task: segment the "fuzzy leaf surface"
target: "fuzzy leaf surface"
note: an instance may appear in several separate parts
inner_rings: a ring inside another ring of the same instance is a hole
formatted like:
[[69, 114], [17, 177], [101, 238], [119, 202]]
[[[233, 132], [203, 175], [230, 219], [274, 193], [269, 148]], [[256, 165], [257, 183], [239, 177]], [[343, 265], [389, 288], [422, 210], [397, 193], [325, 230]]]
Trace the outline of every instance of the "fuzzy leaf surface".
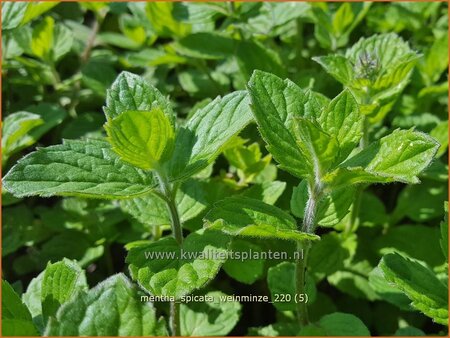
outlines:
[[156, 320], [156, 311], [150, 303], [140, 301], [137, 289], [122, 273], [110, 277], [88, 291], [81, 294], [71, 301], [64, 304], [58, 311], [56, 318], [50, 319], [44, 335], [54, 336], [153, 336], [166, 334], [164, 320]]
[[448, 323], [448, 287], [441, 282], [436, 276], [433, 271], [417, 262], [406, 258], [396, 253], [386, 254], [380, 262], [379, 266], [383, 272], [385, 277], [390, 283], [394, 283], [396, 287], [405, 293], [412, 302], [411, 305], [438, 323], [445, 325]]
[[229, 139], [240, 132], [251, 120], [252, 118], [247, 95], [244, 91], [238, 91], [222, 97], [218, 97], [204, 107], [196, 111], [186, 124], [178, 129], [172, 159], [166, 163], [166, 170], [171, 180], [177, 180], [189, 177], [203, 169], [212, 162], [221, 151], [223, 147]]
[[225, 260], [230, 239], [223, 234], [212, 231], [201, 230], [190, 234], [184, 240], [181, 247], [173, 237], [165, 237], [153, 243], [132, 247], [126, 258], [132, 278], [138, 282], [140, 286], [155, 296], [170, 296], [178, 298], [189, 294], [196, 290], [201, 288], [215, 277]]
[[116, 117], [126, 111], [150, 111], [154, 108], [158, 107], [166, 114], [173, 127], [175, 124], [175, 114], [173, 111], [170, 101], [162, 95], [160, 91], [146, 81], [140, 76], [124, 71], [116, 79], [107, 92], [106, 99], [106, 105], [103, 109], [108, 120], [109, 119]]
[[305, 158], [302, 152], [296, 144], [294, 133], [294, 122], [295, 118], [314, 116], [318, 116], [320, 111], [317, 103], [313, 96], [310, 92], [305, 92], [289, 80], [284, 80], [274, 75], [260, 71], [255, 70], [248, 84], [248, 89], [252, 105], [252, 110], [262, 136], [268, 145], [268, 149], [280, 166], [283, 169], [298, 177], [303, 177], [309, 174], [308, 166], [305, 163]]
[[3, 182], [6, 189], [18, 197], [37, 195], [45, 197], [52, 196], [79, 196], [95, 198], [129, 198], [150, 192], [154, 184], [153, 178], [146, 173], [121, 161], [119, 157], [113, 152], [107, 141], [95, 140], [82, 141], [66, 140], [62, 144], [39, 149], [20, 160], [8, 173], [4, 178]]
[[272, 238], [301, 241], [306, 239], [311, 240], [315, 240], [319, 238], [318, 236], [298, 231], [296, 221], [288, 214], [276, 207], [257, 200], [241, 196], [235, 196], [223, 200], [212, 208], [205, 217], [206, 226], [212, 229], [220, 230], [227, 234], [234, 236], [268, 238]]

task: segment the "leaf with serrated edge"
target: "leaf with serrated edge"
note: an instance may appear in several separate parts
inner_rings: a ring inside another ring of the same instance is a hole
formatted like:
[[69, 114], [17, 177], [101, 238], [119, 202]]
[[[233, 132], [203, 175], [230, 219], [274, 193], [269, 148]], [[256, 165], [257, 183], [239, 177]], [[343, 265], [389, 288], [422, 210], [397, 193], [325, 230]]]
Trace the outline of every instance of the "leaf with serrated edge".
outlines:
[[71, 301], [66, 303], [59, 309], [55, 318], [51, 318], [45, 331], [45, 336], [154, 336], [167, 335], [164, 320], [156, 320], [156, 311], [151, 303], [141, 301], [136, 287], [122, 273], [110, 277], [88, 291], [82, 293]]
[[203, 229], [186, 236], [181, 247], [173, 237], [166, 237], [156, 242], [137, 246], [131, 248], [126, 258], [132, 278], [138, 282], [140, 286], [155, 296], [175, 297], [178, 299], [201, 288], [215, 277], [226, 258], [230, 238], [220, 232], [204, 230]]
[[356, 100], [348, 90], [345, 90], [330, 102], [328, 106], [321, 113], [318, 118], [318, 122], [323, 130], [325, 132], [336, 137], [339, 144], [339, 161], [345, 160], [361, 139], [363, 126], [363, 117], [360, 113]]
[[62, 261], [52, 264], [48, 264], [45, 270], [41, 286], [42, 312], [44, 318], [44, 322], [50, 317], [55, 315], [58, 308], [67, 301], [68, 301], [79, 291], [87, 289], [87, 284], [84, 272], [75, 262], [64, 258]]
[[380, 262], [379, 266], [383, 272], [385, 277], [390, 283], [394, 283], [396, 287], [405, 293], [412, 301], [411, 305], [438, 323], [448, 325], [448, 287], [441, 282], [436, 276], [433, 271], [419, 263], [406, 258], [396, 253], [386, 254]]
[[324, 181], [332, 187], [337, 188], [359, 183], [386, 183], [396, 181], [406, 183], [418, 183], [419, 179], [417, 177], [431, 162], [440, 145], [431, 137], [424, 133], [411, 130], [395, 130], [393, 133], [373, 143], [368, 147], [341, 164], [339, 168], [324, 177]]
[[241, 196], [235, 196], [223, 200], [212, 208], [204, 218], [205, 226], [212, 229], [216, 229], [233, 236], [271, 238], [300, 241], [305, 240], [315, 240], [320, 238], [318, 236], [298, 231], [296, 221], [288, 214], [276, 207], [257, 200]]
[[222, 148], [230, 138], [237, 134], [251, 121], [252, 117], [246, 92], [242, 91], [238, 91], [222, 97], [218, 97], [214, 100], [204, 107], [196, 111], [194, 115], [190, 118], [185, 126], [179, 128], [175, 141], [175, 145], [172, 157], [164, 166], [170, 180], [178, 180], [186, 178], [198, 172], [208, 166], [217, 156], [221, 152]]
[[129, 198], [149, 193], [155, 185], [153, 177], [141, 170], [124, 163], [112, 150], [108, 142], [99, 140], [78, 141], [72, 140], [64, 140], [62, 144], [39, 149], [21, 159], [8, 173], [3, 180], [4, 187], [17, 197], [22, 197], [34, 195], [39, 195], [44, 197], [55, 196], [78, 196], [94, 198], [108, 198], [112, 199]]
[[306, 177], [309, 173], [308, 167], [305, 164], [305, 159], [301, 151], [296, 144], [293, 128], [294, 118], [303, 117], [315, 116], [319, 115], [320, 110], [314, 96], [309, 92], [304, 92], [295, 84], [289, 80], [283, 80], [275, 75], [256, 70], [253, 74], [248, 84], [248, 90], [252, 104], [252, 110], [262, 136], [268, 145], [268, 149], [280, 165], [281, 168], [298, 177]]
[[161, 94], [159, 90], [147, 82], [140, 76], [124, 71], [116, 79], [109, 90], [107, 90], [106, 101], [106, 106], [103, 107], [107, 120], [118, 116], [123, 112], [132, 110], [137, 111], [150, 111], [154, 108], [158, 107], [166, 114], [172, 126], [175, 126], [175, 121], [176, 117], [169, 100]]
[[151, 111], [127, 111], [112, 119], [111, 119], [104, 125], [108, 135], [108, 140], [112, 146], [113, 150], [125, 161], [137, 167], [148, 170], [158, 168], [161, 164], [171, 153], [174, 140], [174, 130], [165, 114], [159, 108], [155, 108]]

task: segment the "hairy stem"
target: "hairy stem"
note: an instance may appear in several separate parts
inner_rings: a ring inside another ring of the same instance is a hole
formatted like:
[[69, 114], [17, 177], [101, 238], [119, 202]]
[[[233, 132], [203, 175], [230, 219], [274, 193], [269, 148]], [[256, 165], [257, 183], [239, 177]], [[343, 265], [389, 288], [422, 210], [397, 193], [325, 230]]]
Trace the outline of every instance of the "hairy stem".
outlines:
[[[302, 232], [314, 233], [317, 209], [318, 202], [320, 201], [321, 191], [320, 185], [312, 184], [309, 189], [309, 197], [306, 206], [303, 221]], [[297, 250], [303, 250], [302, 253], [301, 258], [296, 261], [296, 295], [306, 295], [306, 274], [308, 254], [312, 243], [306, 239], [305, 241], [297, 243]], [[300, 325], [304, 326], [309, 324], [308, 308], [307, 307], [306, 301], [297, 303], [297, 315]]]
[[175, 301], [170, 303], [170, 327], [172, 336], [179, 336], [181, 335], [180, 326], [180, 303]]
[[[310, 245], [310, 241], [306, 241], [302, 243], [297, 243], [297, 251], [303, 250], [302, 257], [296, 261], [296, 295], [306, 294], [306, 277], [307, 259], [309, 251]], [[303, 326], [309, 325], [309, 318], [307, 305], [305, 301], [297, 303], [297, 316], [299, 323]]]
[[[172, 235], [181, 247], [183, 240], [182, 227], [180, 219], [179, 214], [175, 201], [177, 187], [171, 186], [166, 178], [160, 173], [157, 170], [155, 173], [158, 180], [161, 191], [160, 195], [165, 201], [170, 215]], [[170, 302], [170, 313], [169, 324], [172, 336], [181, 336], [180, 325], [180, 304], [175, 301]]]

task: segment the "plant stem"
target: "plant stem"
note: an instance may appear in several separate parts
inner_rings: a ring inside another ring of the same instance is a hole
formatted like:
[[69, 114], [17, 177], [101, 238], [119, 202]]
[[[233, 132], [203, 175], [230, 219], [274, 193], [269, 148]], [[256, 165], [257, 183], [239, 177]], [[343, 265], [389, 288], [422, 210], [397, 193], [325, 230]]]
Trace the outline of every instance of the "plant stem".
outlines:
[[175, 301], [174, 302], [170, 302], [170, 324], [171, 332], [172, 336], [179, 336], [181, 335], [180, 326], [180, 303]]
[[[156, 171], [156, 176], [158, 180], [161, 191], [161, 196], [165, 201], [170, 215], [172, 234], [176, 241], [181, 247], [183, 240], [182, 227], [177, 207], [175, 203], [175, 199], [177, 187], [171, 187], [167, 180], [160, 172]], [[170, 313], [169, 324], [171, 331], [172, 336], [181, 336], [180, 325], [180, 304], [176, 301], [172, 301], [174, 302], [170, 302]]]
[[[303, 250], [302, 258], [298, 259], [296, 262], [296, 295], [306, 294], [306, 277], [307, 259], [309, 251], [310, 245], [310, 241], [304, 241], [303, 243], [299, 242], [297, 244], [297, 251]], [[305, 301], [297, 303], [297, 316], [299, 323], [303, 326], [309, 325], [309, 318], [307, 305]]]
[[[309, 197], [306, 206], [303, 221], [302, 231], [308, 233], [314, 233], [317, 209], [317, 205], [320, 199], [322, 193], [321, 191], [320, 184], [311, 184], [309, 190]], [[296, 295], [302, 295], [306, 294], [306, 278], [307, 260], [311, 244], [310, 240], [305, 240], [305, 241], [297, 243], [297, 250], [303, 250], [302, 257], [296, 261]], [[297, 303], [297, 315], [299, 323], [304, 326], [309, 324], [308, 308], [307, 308], [306, 299], [305, 301]]]

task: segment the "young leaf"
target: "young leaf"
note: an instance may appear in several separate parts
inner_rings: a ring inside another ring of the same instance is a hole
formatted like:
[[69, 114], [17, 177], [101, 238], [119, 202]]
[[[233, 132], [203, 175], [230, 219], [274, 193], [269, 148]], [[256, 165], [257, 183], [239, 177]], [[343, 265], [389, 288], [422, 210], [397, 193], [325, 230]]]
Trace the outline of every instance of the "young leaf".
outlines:
[[20, 160], [8, 173], [3, 180], [4, 187], [16, 196], [21, 197], [33, 195], [47, 196], [80, 196], [94, 198], [129, 198], [150, 192], [154, 186], [153, 178], [146, 173], [121, 161], [107, 142], [99, 140], [80, 141], [70, 140], [65, 140], [63, 144], [39, 149]]
[[406, 258], [396, 253], [392, 253], [384, 256], [380, 262], [379, 266], [383, 272], [385, 277], [390, 283], [394, 283], [396, 287], [405, 293], [412, 302], [412, 306], [437, 322], [444, 325], [448, 325], [448, 287], [441, 282], [430, 269], [416, 262]]
[[330, 102], [330, 103], [323, 111], [318, 118], [318, 122], [323, 130], [325, 132], [336, 137], [339, 144], [339, 155], [338, 160], [345, 160], [361, 139], [363, 126], [363, 117], [359, 110], [357, 102], [353, 95], [347, 90], [345, 90]]
[[298, 148], [299, 148], [304, 156], [305, 164], [308, 168], [309, 176], [314, 178], [319, 181], [324, 173], [326, 173], [333, 165], [339, 154], [339, 145], [336, 138], [322, 131], [319, 127], [309, 120], [301, 118], [294, 119], [294, 134]]
[[364, 182], [375, 183], [383, 183], [397, 181], [405, 183], [419, 183], [417, 175], [421, 173], [431, 162], [438, 149], [439, 145], [433, 138], [423, 133], [411, 130], [395, 130], [394, 132], [373, 143], [368, 147], [343, 163], [340, 167], [323, 179], [331, 184], [330, 185], [336, 188]]
[[132, 247], [126, 258], [132, 278], [138, 282], [140, 286], [153, 295], [179, 298], [201, 288], [215, 277], [226, 258], [229, 241], [228, 237], [214, 231], [201, 230], [190, 234], [185, 238], [181, 247], [173, 237], [166, 237], [156, 242]]
[[126, 111], [151, 111], [155, 108], [158, 108], [164, 112], [169, 120], [172, 126], [175, 126], [175, 121], [176, 117], [169, 100], [165, 97], [154, 87], [147, 82], [140, 76], [124, 71], [117, 78], [107, 92], [106, 99], [106, 105], [103, 109], [108, 120], [118, 116]]
[[155, 108], [151, 111], [127, 111], [112, 119], [109, 119], [105, 126], [108, 136], [108, 140], [112, 146], [112, 149], [125, 161], [139, 168], [148, 170], [158, 168], [162, 163], [170, 154], [172, 150], [174, 139], [174, 130], [165, 114], [159, 108]]
[[176, 136], [175, 145], [172, 157], [165, 165], [168, 175], [171, 180], [177, 180], [186, 178], [198, 172], [208, 166], [222, 150], [222, 148], [229, 139], [240, 132], [251, 120], [252, 116], [250, 111], [248, 97], [244, 91], [238, 91], [227, 95], [222, 98], [218, 97], [207, 105], [199, 110], [188, 120], [187, 124], [179, 129]]
[[276, 207], [257, 200], [239, 196], [227, 198], [214, 206], [204, 218], [207, 227], [214, 229], [220, 230], [230, 235], [235, 236], [251, 237], [272, 238], [301, 241], [306, 239], [311, 240], [315, 240], [319, 238], [318, 236], [298, 231], [296, 221], [288, 214]]
[[[241, 309], [240, 302], [224, 300], [221, 299], [228, 296], [219, 291], [214, 291], [206, 294], [205, 297], [212, 298], [213, 301], [198, 303], [194, 302], [186, 304], [181, 304], [180, 311], [180, 316], [181, 336], [226, 336], [233, 328], [239, 320]], [[214, 312], [214, 316], [210, 315]]]
[[22, 302], [20, 298], [16, 293], [9, 283], [2, 279], [2, 336], [37, 336], [38, 334], [36, 329], [32, 321], [30, 313], [26, 306]]
[[268, 149], [283, 169], [298, 177], [302, 178], [310, 174], [308, 167], [305, 163], [305, 158], [295, 141], [293, 126], [295, 118], [311, 116], [318, 116], [320, 111], [314, 98], [310, 93], [305, 93], [296, 85], [288, 80], [283, 80], [274, 75], [255, 70], [248, 84], [248, 89], [252, 104], [252, 110], [262, 136], [268, 145]]
[[58, 309], [61, 305], [70, 300], [75, 296], [77, 292], [87, 289], [87, 284], [84, 272], [76, 263], [67, 259], [63, 259], [62, 261], [52, 264], [48, 264], [45, 270], [41, 286], [42, 312], [45, 323], [49, 317], [55, 316]]
[[139, 294], [136, 287], [122, 274], [117, 274], [107, 279], [88, 291], [80, 294], [74, 299], [66, 303], [59, 309], [55, 318], [51, 318], [45, 331], [45, 336], [154, 336], [167, 334], [164, 320], [156, 320], [156, 311], [150, 303], [144, 303], [139, 300]]

